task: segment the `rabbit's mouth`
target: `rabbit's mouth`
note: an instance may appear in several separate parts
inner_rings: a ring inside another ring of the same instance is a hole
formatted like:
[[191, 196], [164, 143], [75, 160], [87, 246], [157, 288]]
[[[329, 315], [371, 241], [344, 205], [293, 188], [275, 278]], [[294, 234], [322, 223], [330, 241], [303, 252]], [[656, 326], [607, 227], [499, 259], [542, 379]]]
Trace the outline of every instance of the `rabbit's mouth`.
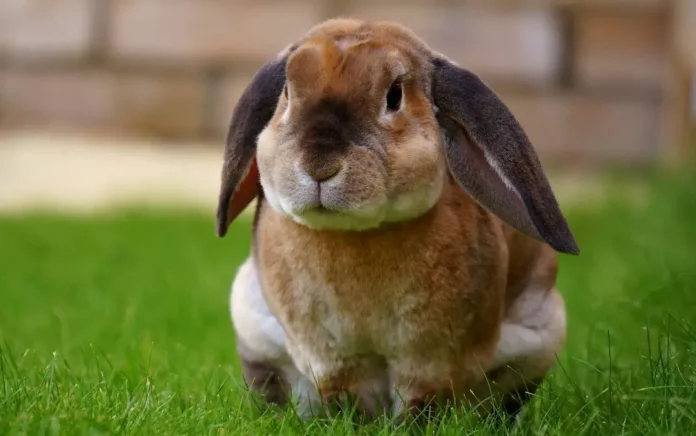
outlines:
[[298, 196], [291, 199], [285, 198], [280, 202], [284, 204], [283, 211], [296, 222], [310, 228], [320, 230], [365, 230], [378, 227], [384, 219], [384, 208], [381, 203], [375, 204], [366, 203], [356, 204], [346, 201], [341, 195], [325, 195], [317, 192], [302, 198]]
[[303, 217], [314, 215], [327, 217], [345, 215], [364, 215], [357, 211], [353, 211], [349, 208], [339, 206], [338, 204], [334, 204], [331, 202], [323, 202], [320, 198], [292, 212], [292, 214]]
[[295, 212], [296, 215], [302, 216], [310, 214], [315, 214], [325, 216], [337, 215], [343, 212], [341, 210], [330, 207], [319, 202]]

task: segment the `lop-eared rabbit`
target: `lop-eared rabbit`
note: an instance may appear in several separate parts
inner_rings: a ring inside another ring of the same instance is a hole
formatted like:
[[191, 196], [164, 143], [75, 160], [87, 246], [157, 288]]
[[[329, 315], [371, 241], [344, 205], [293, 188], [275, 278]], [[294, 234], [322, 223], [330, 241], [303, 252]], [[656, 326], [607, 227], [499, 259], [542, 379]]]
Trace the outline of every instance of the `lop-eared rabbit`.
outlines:
[[558, 253], [579, 254], [579, 250], [528, 137], [505, 104], [473, 73], [429, 48], [423, 40], [399, 23], [333, 19], [318, 25], [260, 69], [239, 99], [232, 115], [225, 151], [217, 218], [217, 235], [223, 238], [231, 222], [256, 198], [251, 254], [235, 274], [230, 302], [237, 347], [247, 383], [270, 403], [296, 401], [300, 415], [312, 418], [346, 396], [367, 418], [391, 412], [398, 420], [422, 412], [426, 405], [465, 400], [489, 414], [495, 403], [514, 415], [544, 379], [565, 344], [566, 325], [564, 301], [556, 287]]

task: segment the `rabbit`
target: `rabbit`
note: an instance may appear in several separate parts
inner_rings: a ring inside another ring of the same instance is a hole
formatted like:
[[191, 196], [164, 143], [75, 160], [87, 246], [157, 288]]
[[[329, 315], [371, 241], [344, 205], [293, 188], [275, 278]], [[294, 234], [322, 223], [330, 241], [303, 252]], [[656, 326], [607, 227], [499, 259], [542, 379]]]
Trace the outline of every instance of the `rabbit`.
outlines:
[[235, 106], [225, 145], [215, 234], [224, 238], [232, 222], [255, 200], [250, 254], [237, 271], [231, 287], [230, 310], [245, 381], [270, 404], [286, 405], [296, 401], [298, 414], [308, 419], [332, 409], [348, 398], [362, 415], [371, 418], [387, 413], [401, 421], [438, 406], [466, 400], [485, 415], [501, 411], [516, 417], [552, 368], [566, 341], [566, 306], [557, 286], [558, 254], [580, 255], [579, 248], [526, 133], [506, 105], [477, 75], [434, 50], [408, 27], [396, 22], [333, 18], [318, 24], [259, 69]]

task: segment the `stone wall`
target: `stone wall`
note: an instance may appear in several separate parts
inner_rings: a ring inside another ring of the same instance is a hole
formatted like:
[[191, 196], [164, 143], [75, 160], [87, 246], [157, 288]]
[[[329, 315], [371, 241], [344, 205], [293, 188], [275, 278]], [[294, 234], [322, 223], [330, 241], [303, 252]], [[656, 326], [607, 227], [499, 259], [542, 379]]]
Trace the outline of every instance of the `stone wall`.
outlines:
[[574, 163], [641, 162], [671, 153], [678, 134], [675, 111], [683, 91], [675, 78], [672, 0], [471, 0], [467, 1], [417, 0], [0, 0], [0, 128], [30, 127], [62, 128], [173, 139], [207, 138], [222, 142], [236, 100], [259, 65], [321, 20], [338, 15], [399, 21], [411, 27], [433, 46], [481, 75], [501, 96], [523, 124], [544, 159]]

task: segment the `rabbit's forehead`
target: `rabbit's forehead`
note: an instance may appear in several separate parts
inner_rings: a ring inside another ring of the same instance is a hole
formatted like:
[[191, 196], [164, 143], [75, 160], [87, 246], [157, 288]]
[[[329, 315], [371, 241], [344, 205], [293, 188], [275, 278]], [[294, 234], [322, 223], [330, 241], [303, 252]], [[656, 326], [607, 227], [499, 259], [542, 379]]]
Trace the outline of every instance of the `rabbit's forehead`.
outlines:
[[313, 38], [299, 45], [288, 61], [288, 79], [292, 82], [300, 82], [318, 84], [322, 82], [333, 81], [341, 81], [347, 78], [359, 78], [364, 81], [376, 81], [393, 80], [410, 72], [413, 68], [413, 63], [407, 53], [395, 45], [373, 38], [361, 38], [351, 35], [339, 38]]

